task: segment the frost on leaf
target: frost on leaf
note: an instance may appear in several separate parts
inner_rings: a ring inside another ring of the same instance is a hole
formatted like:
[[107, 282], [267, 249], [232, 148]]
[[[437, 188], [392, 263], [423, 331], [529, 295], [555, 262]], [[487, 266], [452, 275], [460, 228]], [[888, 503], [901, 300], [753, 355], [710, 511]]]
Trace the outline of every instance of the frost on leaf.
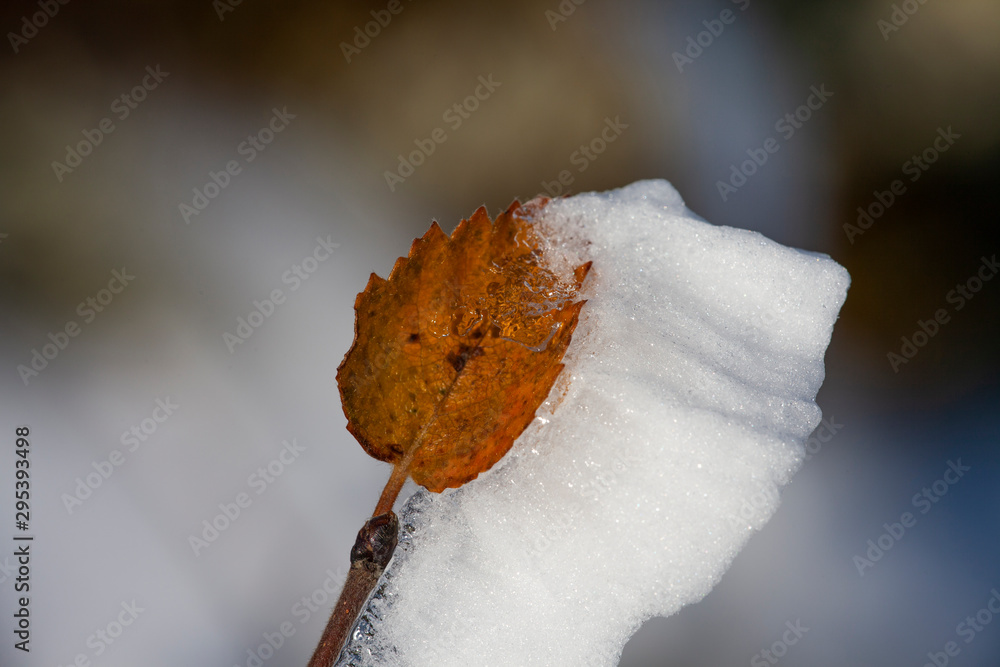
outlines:
[[575, 299], [591, 264], [581, 265], [565, 280], [546, 267], [531, 216], [548, 201], [540, 198], [522, 206], [516, 202], [492, 223], [483, 206], [460, 224], [449, 238], [436, 223], [412, 244], [408, 257], [398, 259], [387, 280], [373, 274], [356, 301], [355, 341], [338, 369], [337, 378], [349, 430], [371, 456], [396, 466], [393, 475], [400, 485], [407, 475], [431, 491], [460, 486], [495, 464], [532, 420], [564, 365], [560, 364], [584, 302]]

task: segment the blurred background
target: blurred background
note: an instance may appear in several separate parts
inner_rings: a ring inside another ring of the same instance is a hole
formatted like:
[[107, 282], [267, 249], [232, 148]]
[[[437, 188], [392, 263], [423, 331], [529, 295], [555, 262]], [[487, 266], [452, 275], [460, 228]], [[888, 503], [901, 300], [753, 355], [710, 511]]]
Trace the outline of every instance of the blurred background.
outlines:
[[[621, 666], [919, 664], [994, 665], [1000, 663], [1000, 625], [986, 605], [1000, 585], [1000, 279], [992, 280], [1000, 245], [995, 200], [1000, 164], [1000, 4], [988, 0], [799, 2], [512, 1], [495, 3], [411, 0], [340, 3], [247, 1], [73, 2], [14, 0], [0, 9], [0, 151], [0, 400], [3, 548], [0, 552], [1, 665], [70, 665], [81, 656], [97, 665], [305, 665], [343, 578], [354, 535], [378, 499], [388, 468], [368, 458], [345, 430], [334, 373], [353, 336], [353, 300], [373, 270], [384, 276], [434, 218], [448, 231], [483, 203], [494, 215], [516, 198], [612, 189], [646, 177], [671, 180], [693, 210], [713, 223], [757, 230], [778, 242], [830, 254], [854, 279], [827, 357], [827, 379], [818, 399], [835, 435], [812, 441], [813, 454], [788, 490], [780, 510], [703, 602], [644, 626], [624, 649]], [[32, 639], [30, 655], [14, 649], [13, 444], [15, 426], [29, 426], [32, 446]], [[900, 538], [883, 535], [906, 511], [917, 520]], [[809, 628], [794, 645], [780, 646], [788, 622]], [[279, 647], [258, 663], [252, 653], [269, 637]], [[295, 634], [276, 641], [283, 622]]]

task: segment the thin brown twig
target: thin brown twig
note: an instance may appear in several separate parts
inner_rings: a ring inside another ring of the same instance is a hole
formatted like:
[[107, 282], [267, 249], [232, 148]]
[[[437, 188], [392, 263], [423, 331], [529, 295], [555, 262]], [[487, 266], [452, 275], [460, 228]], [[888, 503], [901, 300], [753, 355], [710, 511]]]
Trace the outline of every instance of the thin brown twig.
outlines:
[[390, 512], [400, 492], [408, 477], [408, 471], [409, 457], [394, 466], [393, 470], [386, 484], [373, 514], [373, 516], [378, 516]]
[[[307, 667], [331, 667], [341, 651], [362, 607], [366, 601], [392, 556], [398, 540], [398, 519], [391, 509], [386, 512], [378, 513], [367, 521], [359, 532], [354, 546], [351, 551], [351, 566], [342, 591], [316, 649]], [[400, 482], [390, 502], [390, 507], [401, 487]], [[389, 483], [394, 484], [394, 478], [390, 477]]]

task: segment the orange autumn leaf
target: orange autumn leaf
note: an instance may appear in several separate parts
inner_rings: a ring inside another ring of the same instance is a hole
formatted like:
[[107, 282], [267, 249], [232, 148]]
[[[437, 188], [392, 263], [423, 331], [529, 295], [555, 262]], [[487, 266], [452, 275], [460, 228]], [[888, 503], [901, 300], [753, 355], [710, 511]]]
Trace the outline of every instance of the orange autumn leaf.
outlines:
[[570, 280], [562, 280], [545, 266], [539, 238], [530, 219], [548, 200], [539, 198], [522, 207], [517, 201], [492, 224], [483, 206], [460, 223], [449, 239], [435, 222], [424, 236], [414, 241], [407, 257], [398, 259], [387, 280], [374, 274], [356, 300], [355, 340], [338, 369], [337, 378], [349, 430], [372, 457], [394, 464], [394, 472], [376, 512], [387, 511], [407, 476], [434, 492], [460, 486], [496, 464], [530, 422], [563, 367], [561, 363], [584, 302], [575, 299], [591, 264], [579, 266]]

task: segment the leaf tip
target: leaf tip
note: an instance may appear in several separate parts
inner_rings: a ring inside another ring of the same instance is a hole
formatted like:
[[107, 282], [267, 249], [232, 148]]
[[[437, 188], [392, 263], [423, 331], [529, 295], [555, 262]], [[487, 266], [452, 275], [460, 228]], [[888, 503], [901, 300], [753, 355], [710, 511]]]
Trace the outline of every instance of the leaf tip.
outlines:
[[430, 227], [420, 240], [431, 242], [432, 241], [439, 241], [443, 239], [447, 239], [447, 235], [443, 231], [438, 224], [436, 220], [433, 220]]
[[577, 267], [574, 271], [574, 277], [577, 289], [579, 289], [582, 284], [589, 273], [593, 263], [592, 261], [589, 261]]

